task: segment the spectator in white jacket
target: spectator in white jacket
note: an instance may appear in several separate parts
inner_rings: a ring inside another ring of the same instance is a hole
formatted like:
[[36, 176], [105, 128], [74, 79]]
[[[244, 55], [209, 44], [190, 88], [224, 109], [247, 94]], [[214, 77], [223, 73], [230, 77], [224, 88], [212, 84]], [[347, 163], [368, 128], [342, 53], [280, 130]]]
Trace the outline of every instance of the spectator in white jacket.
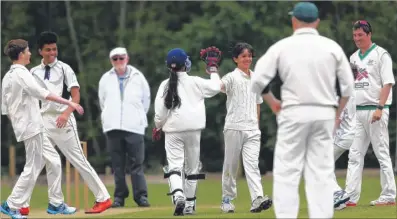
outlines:
[[144, 138], [145, 130], [147, 126], [147, 119], [146, 115], [149, 109], [150, 103], [150, 89], [147, 81], [143, 74], [136, 68], [128, 64], [129, 57], [125, 48], [118, 47], [112, 50], [109, 57], [113, 68], [104, 74], [100, 80], [98, 93], [100, 105], [102, 111], [101, 116], [103, 131], [107, 138], [107, 143], [111, 156], [115, 182], [114, 201], [112, 207], [123, 207], [125, 199], [129, 196], [129, 192], [125, 178], [125, 169], [126, 157], [129, 159], [131, 180], [134, 200], [139, 207], [149, 207], [147, 185], [143, 169], [144, 156], [145, 152]]
[[166, 63], [170, 73], [169, 78], [163, 81], [158, 90], [155, 101], [155, 116], [154, 120], [157, 130], [162, 129], [165, 134], [165, 147], [168, 165], [164, 169], [164, 177], [168, 178], [170, 189], [170, 194], [175, 207], [174, 215], [194, 214], [196, 196], [197, 180], [205, 178], [204, 174], [199, 174], [201, 168], [200, 155], [200, 146], [201, 130], [205, 128], [206, 120], [206, 116], [204, 98], [210, 98], [220, 92], [220, 78], [218, 73], [211, 73], [210, 81], [196, 76], [190, 76], [186, 73], [190, 71], [191, 63], [187, 55], [182, 49], [176, 48], [168, 52]]

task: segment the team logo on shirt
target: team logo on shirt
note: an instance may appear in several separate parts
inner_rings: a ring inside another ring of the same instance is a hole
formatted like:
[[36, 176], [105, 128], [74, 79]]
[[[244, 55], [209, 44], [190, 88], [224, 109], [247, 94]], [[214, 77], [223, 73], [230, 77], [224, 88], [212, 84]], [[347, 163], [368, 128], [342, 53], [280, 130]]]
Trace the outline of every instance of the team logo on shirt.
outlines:
[[368, 66], [372, 66], [376, 64], [376, 62], [374, 60], [370, 59], [367, 63]]
[[369, 75], [368, 71], [364, 68], [359, 68], [356, 74], [355, 90], [356, 89], [368, 89], [369, 85], [368, 79]]

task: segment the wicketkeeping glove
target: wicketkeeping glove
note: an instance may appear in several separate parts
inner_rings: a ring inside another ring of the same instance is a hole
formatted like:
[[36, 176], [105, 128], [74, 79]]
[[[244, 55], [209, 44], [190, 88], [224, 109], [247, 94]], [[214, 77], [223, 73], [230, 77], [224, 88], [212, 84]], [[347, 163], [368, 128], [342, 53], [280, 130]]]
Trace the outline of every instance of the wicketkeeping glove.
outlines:
[[153, 128], [152, 133], [152, 139], [153, 141], [157, 141], [161, 140], [161, 138], [162, 130], [157, 128]]
[[217, 73], [221, 60], [222, 56], [222, 52], [217, 48], [213, 46], [205, 49], [202, 49], [200, 52], [200, 57], [206, 64], [206, 72], [210, 74], [211, 73]]

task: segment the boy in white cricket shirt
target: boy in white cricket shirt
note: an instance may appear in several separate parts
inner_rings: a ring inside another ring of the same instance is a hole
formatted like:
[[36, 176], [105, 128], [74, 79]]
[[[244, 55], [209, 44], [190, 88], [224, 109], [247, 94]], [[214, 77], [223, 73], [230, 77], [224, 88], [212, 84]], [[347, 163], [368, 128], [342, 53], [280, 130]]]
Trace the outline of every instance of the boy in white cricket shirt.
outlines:
[[388, 131], [389, 109], [392, 102], [392, 87], [395, 83], [392, 66], [392, 60], [390, 54], [383, 48], [373, 43], [371, 39], [372, 33], [372, 28], [368, 21], [360, 20], [353, 25], [353, 38], [358, 50], [350, 56], [350, 62], [358, 67], [358, 72], [355, 81], [355, 87], [357, 111], [357, 126], [355, 138], [349, 153], [349, 166], [354, 165], [354, 168], [348, 168], [346, 183], [346, 191], [351, 198], [346, 206], [356, 206], [359, 200], [361, 191], [362, 174], [365, 158], [370, 142], [380, 165], [380, 173], [382, 190], [379, 198], [370, 202], [371, 206], [384, 205], [395, 205], [396, 193], [396, 184], [389, 149], [389, 135]]
[[[191, 63], [186, 54], [182, 49], [176, 48], [168, 52], [166, 63], [167, 67], [170, 71], [170, 77], [161, 83], [155, 99], [155, 115], [154, 120], [156, 128], [154, 131], [154, 136], [160, 133], [160, 128], [165, 134], [165, 147], [168, 165], [164, 169], [164, 178], [168, 178], [170, 190], [168, 194], [172, 196], [172, 200], [175, 206], [174, 215], [194, 214], [195, 210], [195, 206], [197, 183], [197, 179], [204, 179], [204, 175], [199, 173], [201, 168], [200, 155], [200, 146], [201, 130], [205, 129], [206, 117], [204, 99], [212, 97], [220, 92], [220, 79], [216, 70], [210, 74], [211, 80], [206, 80], [196, 76], [190, 76], [186, 73], [190, 71]], [[185, 178], [185, 184], [182, 178], [183, 174]]]
[[[1, 212], [14, 218], [27, 218], [21, 214], [20, 210], [23, 206], [30, 198], [37, 179], [42, 169], [43, 157], [43, 151], [50, 146], [49, 140], [44, 133], [44, 126], [42, 117], [41, 117], [37, 99], [52, 101], [67, 105], [76, 110], [79, 114], [83, 114], [83, 108], [78, 104], [62, 98], [39, 86], [25, 66], [30, 63], [30, 53], [27, 41], [20, 39], [16, 39], [8, 42], [3, 52], [12, 60], [13, 64], [10, 69], [5, 75], [2, 82], [2, 114], [7, 116], [11, 121], [17, 141], [19, 142], [23, 141], [25, 146], [26, 159], [24, 169], [14, 187], [6, 202], [3, 203], [0, 208]], [[61, 203], [58, 207], [59, 213], [69, 214], [75, 212], [75, 208], [68, 207], [65, 203]]]
[[253, 54], [253, 48], [248, 43], [237, 43], [234, 47], [232, 52], [233, 60], [236, 64], [236, 69], [222, 77], [222, 92], [226, 93], [227, 97], [226, 108], [227, 106], [227, 114], [225, 119], [224, 134], [225, 150], [222, 179], [222, 199], [221, 210], [226, 213], [233, 213], [235, 209], [232, 200], [236, 198], [237, 194], [236, 180], [240, 156], [242, 153], [243, 164], [251, 198], [251, 212], [260, 212], [271, 207], [272, 201], [269, 197], [263, 194], [263, 191], [259, 166], [259, 156], [260, 150], [261, 132], [259, 128], [260, 105], [263, 101], [261, 96], [251, 91], [251, 75], [255, 73], [250, 70]]
[[[100, 213], [111, 207], [111, 203], [110, 196], [105, 186], [94, 169], [92, 167], [83, 153], [77, 130], [77, 125], [72, 108], [52, 103], [48, 101], [42, 101], [41, 111], [48, 137], [53, 147], [56, 145], [64, 155], [67, 160], [76, 168], [96, 198], [95, 204], [91, 209], [87, 209], [85, 213]], [[59, 96], [63, 96], [66, 98], [68, 92], [70, 92], [72, 101], [78, 103], [80, 99], [79, 85], [75, 73], [69, 65], [57, 59], [58, 52], [57, 47], [57, 35], [52, 32], [42, 32], [38, 40], [39, 52], [43, 59], [41, 64], [31, 69], [30, 71], [41, 86], [53, 92]], [[49, 198], [58, 200], [63, 202], [64, 198], [62, 191], [61, 184], [56, 182], [61, 180], [62, 173], [51, 172], [47, 174], [49, 186]], [[45, 161], [42, 165], [43, 169], [47, 164], [51, 164], [51, 159], [59, 159], [59, 157], [52, 157], [47, 153]], [[23, 211], [28, 213], [29, 202], [26, 202]], [[50, 209], [57, 210], [50, 206], [49, 206]]]

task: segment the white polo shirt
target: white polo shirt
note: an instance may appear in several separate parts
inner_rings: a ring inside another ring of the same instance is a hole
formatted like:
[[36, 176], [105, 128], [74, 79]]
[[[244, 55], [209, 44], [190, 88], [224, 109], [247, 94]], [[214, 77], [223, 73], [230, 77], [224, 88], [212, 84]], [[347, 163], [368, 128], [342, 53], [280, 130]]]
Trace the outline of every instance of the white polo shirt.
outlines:
[[[59, 96], [62, 96], [63, 88], [65, 82], [69, 93], [72, 87], [80, 87], [75, 74], [71, 67], [67, 64], [61, 61], [56, 59], [53, 63], [49, 64], [50, 70], [49, 78], [47, 80], [45, 77], [46, 67], [42, 60], [41, 64], [31, 69], [30, 71], [34, 76], [39, 85], [47, 89], [51, 92]], [[52, 101], [44, 100], [42, 103], [41, 113], [61, 114], [69, 107], [66, 105], [60, 104]]]
[[[311, 28], [299, 28], [292, 35], [279, 41], [268, 49], [265, 55], [259, 58], [255, 67], [255, 73], [252, 78], [252, 88], [255, 93], [261, 93], [266, 86], [268, 85], [278, 72], [281, 80], [283, 83], [281, 87], [282, 110], [291, 106], [317, 106], [321, 108], [327, 107], [338, 106], [336, 95], [336, 78], [339, 79], [341, 94], [346, 97], [352, 95], [354, 87], [354, 81], [353, 74], [348, 59], [340, 46], [335, 41], [319, 35], [318, 30]], [[333, 114], [321, 115], [325, 119], [330, 119]], [[313, 114], [313, 112], [308, 113]]]
[[[379, 104], [380, 94], [382, 87], [386, 84], [395, 84], [392, 66], [392, 60], [390, 54], [386, 50], [379, 46], [374, 43], [372, 46], [364, 55], [360, 54], [360, 50], [358, 50], [350, 56], [350, 62], [354, 64], [358, 67], [358, 73], [356, 77], [355, 83], [355, 87], [357, 99], [357, 106], [366, 106], [370, 105], [375, 106]], [[392, 101], [392, 91], [391, 89], [385, 105], [391, 105]]]
[[8, 116], [12, 124], [16, 139], [19, 142], [26, 140], [44, 131], [44, 126], [37, 99], [44, 100], [50, 93], [49, 91], [39, 86], [25, 66], [17, 64], [10, 66], [10, 70], [5, 75], [2, 81], [2, 114]]
[[[227, 116], [226, 114], [224, 129], [243, 130], [255, 130], [259, 129], [258, 120], [257, 108], [257, 104], [263, 103], [263, 100], [260, 94], [254, 93], [251, 89], [251, 77], [244, 73], [240, 69], [236, 68], [234, 71], [229, 73], [222, 77], [222, 83], [224, 84], [225, 92], [227, 96], [226, 106], [227, 110]], [[255, 72], [250, 71], [252, 76]]]

